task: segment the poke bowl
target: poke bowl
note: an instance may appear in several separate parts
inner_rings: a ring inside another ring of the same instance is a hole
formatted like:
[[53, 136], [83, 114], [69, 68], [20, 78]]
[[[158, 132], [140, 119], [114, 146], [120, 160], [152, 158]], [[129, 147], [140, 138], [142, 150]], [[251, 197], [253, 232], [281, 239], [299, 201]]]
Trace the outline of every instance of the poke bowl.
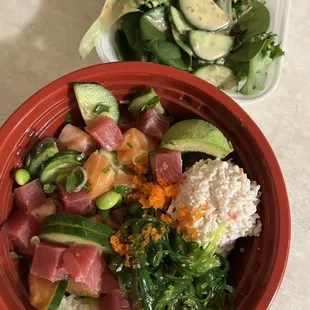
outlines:
[[33, 95], [9, 118], [0, 130], [1, 144], [0, 182], [2, 207], [0, 213], [1, 232], [0, 237], [0, 309], [204, 309], [208, 307], [244, 309], [268, 309], [280, 285], [287, 262], [290, 240], [290, 211], [285, 185], [276, 157], [266, 139], [250, 117], [228, 96], [208, 83], [181, 71], [156, 64], [125, 62], [99, 65], [79, 70], [57, 80]]

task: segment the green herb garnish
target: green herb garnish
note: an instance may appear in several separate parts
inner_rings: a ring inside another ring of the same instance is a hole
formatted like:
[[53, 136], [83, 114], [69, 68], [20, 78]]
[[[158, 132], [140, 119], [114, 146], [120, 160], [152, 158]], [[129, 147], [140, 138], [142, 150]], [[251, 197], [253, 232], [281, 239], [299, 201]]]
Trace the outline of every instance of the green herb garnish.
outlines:
[[102, 168], [101, 172], [106, 173], [108, 173], [111, 167], [111, 165], [106, 166], [103, 170]]
[[79, 169], [73, 171], [67, 176], [66, 181], [66, 192], [70, 193], [74, 191], [83, 181], [84, 183], [84, 173]]
[[51, 184], [47, 183], [49, 184], [44, 184], [43, 187], [44, 192], [47, 194], [52, 194], [57, 188], [58, 187], [54, 184]]
[[72, 113], [70, 112], [68, 112], [65, 119], [65, 123], [70, 124], [74, 125], [73, 124]]
[[131, 143], [127, 143], [127, 145], [129, 148], [133, 148], [133, 145]]
[[142, 107], [141, 112], [142, 112], [148, 109], [149, 108], [154, 108], [160, 101], [160, 97], [158, 96], [154, 96], [149, 102]]
[[93, 113], [97, 114], [98, 115], [102, 114], [100, 113], [108, 112], [110, 111], [110, 107], [109, 106], [102, 103], [98, 103], [95, 107], [93, 111]]

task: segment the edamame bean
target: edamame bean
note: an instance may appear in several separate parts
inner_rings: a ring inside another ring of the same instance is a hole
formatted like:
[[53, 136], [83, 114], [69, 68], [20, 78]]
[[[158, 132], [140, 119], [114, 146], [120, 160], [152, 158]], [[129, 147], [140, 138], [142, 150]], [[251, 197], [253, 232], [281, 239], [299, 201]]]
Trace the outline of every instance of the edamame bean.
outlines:
[[119, 207], [122, 201], [122, 196], [119, 194], [113, 191], [109, 191], [101, 196], [96, 200], [96, 206], [101, 210], [108, 210], [112, 208], [113, 207]]
[[30, 175], [28, 171], [25, 169], [18, 169], [15, 173], [15, 181], [16, 181], [18, 185], [24, 185], [28, 183], [30, 179]]
[[132, 202], [132, 203], [128, 205], [128, 214], [133, 216], [136, 215], [137, 215], [137, 214], [141, 208], [142, 204], [141, 206], [141, 203], [137, 202]]

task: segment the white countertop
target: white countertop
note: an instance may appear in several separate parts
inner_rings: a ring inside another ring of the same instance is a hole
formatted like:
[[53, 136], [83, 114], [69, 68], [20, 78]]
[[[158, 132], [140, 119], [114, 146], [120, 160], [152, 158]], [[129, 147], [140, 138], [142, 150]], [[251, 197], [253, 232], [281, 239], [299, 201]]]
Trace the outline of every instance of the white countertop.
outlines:
[[[258, 124], [270, 142], [278, 158], [285, 178], [291, 205], [292, 227], [292, 241], [290, 257], [284, 281], [271, 309], [276, 310], [310, 309], [310, 153], [310, 101], [309, 97], [310, 83], [310, 2], [305, 0], [293, 1], [283, 71], [279, 86], [271, 96], [262, 102], [244, 108]], [[90, 24], [99, 14], [103, 1], [70, 0], [66, 1], [54, 0], [0, 0], [0, 123], [2, 124], [9, 115], [33, 93], [57, 78], [76, 69], [98, 63], [99, 59], [94, 52], [85, 61], [81, 61], [77, 53], [77, 48], [81, 37]]]

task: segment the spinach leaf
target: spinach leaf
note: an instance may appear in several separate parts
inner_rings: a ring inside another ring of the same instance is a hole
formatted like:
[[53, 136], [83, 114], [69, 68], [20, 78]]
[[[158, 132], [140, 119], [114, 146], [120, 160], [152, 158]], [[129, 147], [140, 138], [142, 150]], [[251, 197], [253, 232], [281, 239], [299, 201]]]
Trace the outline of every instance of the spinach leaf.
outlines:
[[129, 47], [135, 54], [135, 59], [137, 60], [141, 60], [146, 57], [147, 57], [147, 53], [144, 48], [144, 44], [141, 36], [140, 23], [140, 19], [143, 14], [140, 12], [135, 12], [133, 13], [129, 13], [122, 17], [121, 22], [121, 29], [126, 37]]
[[126, 37], [123, 31], [118, 29], [115, 34], [115, 40], [116, 52], [119, 59], [123, 61], [127, 61], [125, 60], [132, 61], [137, 60], [136, 57], [135, 53], [132, 50], [129, 45]]
[[246, 31], [245, 38], [250, 38], [260, 34], [265, 33], [268, 29], [270, 25], [270, 12], [262, 2], [257, 1], [253, 1], [249, 10], [245, 13], [241, 15], [236, 24], [236, 27], [242, 31]]
[[267, 70], [269, 66], [276, 58], [281, 57], [284, 53], [279, 45], [275, 45], [275, 37], [276, 36], [272, 35], [264, 41], [264, 45], [262, 49], [250, 62], [246, 63], [242, 69], [244, 74], [246, 71], [246, 82], [240, 91], [243, 94], [248, 95], [252, 94], [255, 89], [260, 90], [264, 89], [264, 82], [267, 75]]
[[140, 22], [141, 36], [143, 41], [145, 42], [160, 41], [165, 41], [166, 39], [166, 37], [164, 33], [162, 32], [156, 27], [153, 24], [150, 20], [147, 14], [145, 14], [141, 17]]
[[172, 67], [183, 70], [189, 70], [191, 66], [191, 56], [181, 50], [180, 49], [177, 45], [171, 42], [167, 41], [160, 41], [156, 40], [151, 42], [147, 45], [149, 50], [155, 55], [156, 55], [161, 62]]
[[[182, 70], [189, 70], [192, 64], [191, 56], [179, 48], [179, 46], [174, 42], [169, 41], [170, 36], [167, 30], [166, 26], [165, 15], [164, 8], [159, 8], [161, 9], [154, 9], [146, 13], [141, 17], [140, 22], [141, 35], [143, 40], [146, 44], [148, 50], [157, 58], [159, 62]], [[155, 17], [160, 20], [155, 20]], [[153, 12], [156, 10], [156, 14]]]
[[265, 39], [261, 39], [253, 42], [254, 41], [249, 41], [249, 40], [244, 43], [234, 52], [229, 54], [227, 58], [233, 60], [237, 62], [245, 62], [249, 61], [255, 57], [262, 49], [265, 43]]

